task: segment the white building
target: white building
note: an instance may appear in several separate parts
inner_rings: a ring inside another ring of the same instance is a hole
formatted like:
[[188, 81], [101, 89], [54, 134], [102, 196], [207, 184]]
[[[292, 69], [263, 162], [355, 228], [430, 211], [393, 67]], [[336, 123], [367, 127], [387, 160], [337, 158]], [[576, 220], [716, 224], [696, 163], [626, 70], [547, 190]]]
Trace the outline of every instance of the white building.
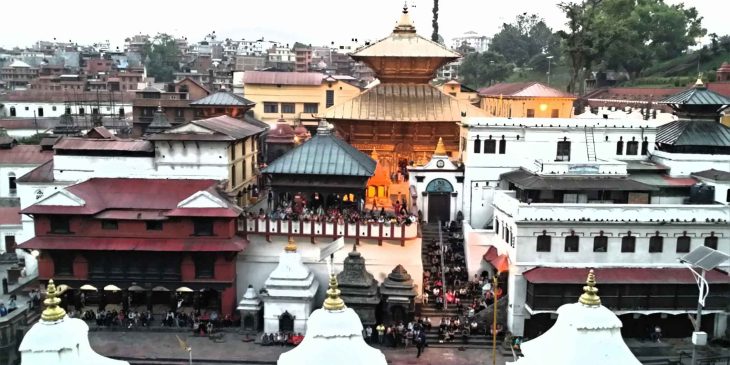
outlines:
[[275, 46], [267, 51], [268, 58], [268, 62], [296, 62], [296, 55], [289, 47]]
[[477, 33], [473, 31], [468, 31], [460, 36], [453, 38], [451, 42], [451, 48], [455, 50], [465, 44], [469, 47], [473, 48], [477, 52], [484, 52], [488, 50], [489, 46], [490, 38], [486, 36]]
[[307, 332], [307, 325], [319, 285], [312, 272], [302, 262], [302, 257], [297, 251], [297, 245], [291, 238], [283, 253], [280, 254], [278, 266], [270, 274], [265, 283], [261, 298], [264, 304], [264, 333], [288, 332], [303, 333]]
[[439, 220], [446, 222], [453, 220], [462, 209], [463, 199], [463, 185], [464, 172], [453, 162], [447, 156], [442, 140], [440, 138], [438, 144], [430, 161], [423, 166], [415, 167], [409, 167], [409, 185], [420, 193], [412, 198], [421, 209], [424, 219], [429, 222], [435, 222]]

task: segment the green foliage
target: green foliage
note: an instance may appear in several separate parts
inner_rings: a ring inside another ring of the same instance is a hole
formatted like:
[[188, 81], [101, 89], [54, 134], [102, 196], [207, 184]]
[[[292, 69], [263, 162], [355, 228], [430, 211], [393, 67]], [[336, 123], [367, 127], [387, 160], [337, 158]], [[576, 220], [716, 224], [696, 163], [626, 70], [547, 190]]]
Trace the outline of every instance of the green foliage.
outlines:
[[38, 133], [31, 136], [25, 137], [17, 138], [17, 140], [19, 144], [30, 145], [38, 145], [43, 138], [51, 136], [49, 134], [45, 133]]
[[490, 43], [490, 50], [504, 55], [507, 60], [514, 63], [518, 66], [523, 66], [536, 56], [545, 53], [557, 56], [559, 53], [559, 39], [545, 23], [543, 19], [536, 15], [523, 13], [517, 17], [513, 23], [504, 23], [499, 33], [495, 34]]
[[480, 53], [471, 53], [464, 58], [460, 69], [460, 73], [465, 84], [478, 88], [483, 86], [502, 81], [508, 78], [514, 68], [514, 64], [508, 62], [504, 56], [495, 52], [488, 51]]
[[627, 71], [632, 77], [636, 77], [646, 68], [657, 62], [675, 58], [683, 54], [688, 46], [695, 44], [695, 38], [702, 36], [707, 32], [701, 26], [701, 18], [695, 8], [685, 8], [683, 4], [670, 5], [661, 0], [584, 0], [579, 3], [562, 3], [558, 5], [567, 17], [567, 31], [558, 32], [563, 41], [564, 52], [572, 69], [569, 90], [574, 92], [583, 70], [588, 70], [600, 63], [609, 68]]
[[432, 24], [433, 30], [431, 38], [433, 42], [439, 42], [439, 31], [438, 18], [439, 4], [439, 0], [434, 0], [433, 11], [432, 9], [433, 15]]
[[173, 73], [179, 71], [179, 52], [174, 37], [168, 34], [162, 33], [156, 35], [152, 41], [148, 41], [144, 47], [145, 61], [144, 61], [147, 71], [150, 76], [154, 77], [156, 81], [165, 82], [170, 82], [174, 80]]

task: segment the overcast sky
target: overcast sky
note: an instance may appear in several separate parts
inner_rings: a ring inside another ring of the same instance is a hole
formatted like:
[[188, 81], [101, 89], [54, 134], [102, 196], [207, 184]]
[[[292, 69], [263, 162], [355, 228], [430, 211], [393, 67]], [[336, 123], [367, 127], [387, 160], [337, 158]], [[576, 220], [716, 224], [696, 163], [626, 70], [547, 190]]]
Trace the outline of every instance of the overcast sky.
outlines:
[[[362, 40], [376, 40], [388, 34], [398, 18], [403, 2], [398, 0], [219, 0], [198, 2], [149, 0], [127, 0], [120, 2], [104, 2], [35, 0], [30, 3], [22, 1], [3, 1], [2, 8], [3, 18], [0, 22], [0, 47], [28, 46], [39, 40], [72, 40], [80, 45], [109, 40], [113, 47], [123, 45], [124, 38], [138, 33], [149, 34], [164, 32], [187, 37], [189, 41], [196, 41], [215, 30], [219, 38], [246, 39], [262, 38], [287, 43], [295, 41], [316, 45], [328, 44], [333, 41], [340, 44], [352, 38]], [[441, 0], [439, 16], [440, 33], [446, 40], [470, 30], [489, 36], [497, 32], [502, 23], [511, 21], [521, 12], [536, 13], [545, 18], [549, 26], [559, 30], [566, 21], [557, 6], [558, 0]], [[683, 3], [696, 7], [704, 18], [703, 24], [709, 33], [730, 34], [730, 24], [727, 20], [727, 7], [717, 0], [690, 0]], [[431, 34], [432, 0], [411, 0], [413, 17], [419, 33], [425, 36]], [[666, 0], [670, 3], [682, 2], [675, 0]]]

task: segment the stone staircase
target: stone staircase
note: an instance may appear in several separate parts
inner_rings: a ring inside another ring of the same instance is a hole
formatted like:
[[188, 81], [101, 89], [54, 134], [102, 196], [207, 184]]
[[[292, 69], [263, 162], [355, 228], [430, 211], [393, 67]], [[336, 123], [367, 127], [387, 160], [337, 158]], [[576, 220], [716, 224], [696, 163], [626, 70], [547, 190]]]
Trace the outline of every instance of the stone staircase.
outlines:
[[[445, 343], [439, 343], [438, 338], [438, 326], [442, 318], [447, 317], [453, 317], [458, 315], [457, 309], [453, 306], [446, 309], [439, 307], [431, 300], [428, 304], [423, 304], [420, 308], [419, 317], [429, 317], [431, 321], [433, 328], [426, 333], [427, 341], [429, 347], [440, 348], [457, 348], [461, 347], [468, 348], [491, 348], [492, 344], [492, 337], [484, 333], [470, 335], [466, 345], [459, 334], [453, 342]], [[432, 241], [439, 241], [439, 224], [433, 223], [422, 225], [422, 263], [424, 271], [431, 269], [432, 265], [428, 259], [428, 247]], [[501, 346], [501, 339], [499, 336], [497, 340], [497, 345]], [[444, 231], [444, 240], [448, 235]]]

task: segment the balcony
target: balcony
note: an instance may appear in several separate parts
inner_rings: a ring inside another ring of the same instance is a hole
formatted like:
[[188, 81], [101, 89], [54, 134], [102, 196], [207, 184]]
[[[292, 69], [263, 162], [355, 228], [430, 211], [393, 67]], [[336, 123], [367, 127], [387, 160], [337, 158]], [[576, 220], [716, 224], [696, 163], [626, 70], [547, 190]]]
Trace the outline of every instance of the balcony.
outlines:
[[351, 238], [357, 241], [361, 239], [377, 239], [380, 246], [384, 240], [400, 241], [402, 247], [406, 240], [417, 238], [418, 224], [414, 223], [408, 225], [404, 224], [372, 223], [335, 223], [325, 222], [280, 220], [248, 218], [239, 220], [238, 231], [247, 234], [256, 234], [265, 235], [268, 241], [271, 235], [307, 237], [314, 243], [316, 238], [329, 239], [335, 239], [339, 237]]
[[719, 204], [711, 205], [655, 204], [616, 204], [582, 203], [578, 204], [570, 203], [523, 203], [516, 199], [514, 191], [497, 191], [494, 198], [494, 207], [512, 217], [515, 222], [565, 221], [619, 223], [633, 222], [650, 223], [664, 223], [668, 224], [690, 222], [716, 223], [727, 222], [730, 218], [730, 210], [727, 206]]
[[626, 162], [605, 160], [577, 162], [563, 161], [553, 161], [536, 159], [532, 169], [536, 174], [543, 175], [578, 175], [582, 176], [589, 175], [627, 175]]

